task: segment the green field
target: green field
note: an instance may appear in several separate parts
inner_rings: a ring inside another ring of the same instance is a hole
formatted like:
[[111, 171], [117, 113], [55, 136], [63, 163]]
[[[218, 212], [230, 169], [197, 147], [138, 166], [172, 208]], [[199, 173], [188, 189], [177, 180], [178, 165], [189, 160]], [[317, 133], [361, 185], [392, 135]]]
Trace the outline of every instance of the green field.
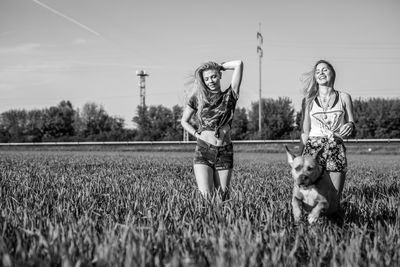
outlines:
[[325, 219], [311, 226], [305, 221], [297, 225], [293, 223], [290, 205], [292, 182], [284, 153], [260, 153], [238, 152], [235, 156], [235, 167], [230, 201], [221, 202], [217, 199], [207, 201], [201, 198], [196, 189], [192, 168], [192, 152], [144, 151], [1, 151], [0, 152], [0, 203], [1, 207], [0, 228], [0, 255], [3, 266], [302, 266], [400, 266], [400, 155], [355, 154], [349, 153], [349, 171], [343, 194], [347, 200], [343, 204], [345, 211], [345, 220], [342, 226]]

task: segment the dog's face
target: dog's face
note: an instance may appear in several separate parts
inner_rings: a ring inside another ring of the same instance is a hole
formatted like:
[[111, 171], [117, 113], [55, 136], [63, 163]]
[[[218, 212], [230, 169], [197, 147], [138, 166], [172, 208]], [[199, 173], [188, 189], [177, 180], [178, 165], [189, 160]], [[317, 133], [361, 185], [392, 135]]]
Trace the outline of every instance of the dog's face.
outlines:
[[315, 182], [322, 174], [322, 169], [316, 160], [318, 153], [313, 157], [308, 155], [304, 156], [294, 156], [286, 146], [286, 151], [288, 159], [288, 162], [291, 167], [291, 173], [295, 183], [300, 187], [306, 187], [315, 183]]

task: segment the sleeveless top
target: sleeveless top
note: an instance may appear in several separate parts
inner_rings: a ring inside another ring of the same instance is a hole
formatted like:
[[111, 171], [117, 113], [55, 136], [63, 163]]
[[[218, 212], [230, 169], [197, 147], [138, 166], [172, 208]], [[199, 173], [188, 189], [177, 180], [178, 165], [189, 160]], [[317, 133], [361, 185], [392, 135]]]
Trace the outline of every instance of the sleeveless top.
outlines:
[[[227, 90], [216, 93], [209, 93], [207, 96], [208, 102], [204, 103], [203, 108], [200, 115], [199, 126], [199, 132], [206, 130], [215, 131], [215, 135], [218, 139], [219, 135], [219, 129], [227, 124], [231, 126], [234, 114], [236, 103], [238, 99], [238, 96], [235, 91], [234, 92], [230, 86]], [[188, 100], [188, 105], [197, 112], [198, 102], [198, 98], [194, 95]]]
[[310, 120], [311, 126], [309, 136], [324, 137], [322, 136], [331, 137], [335, 136], [343, 139], [339, 134], [340, 127], [345, 124], [345, 110], [340, 91], [335, 91], [335, 99], [333, 105], [325, 110], [324, 110], [319, 102], [317, 96], [312, 103], [312, 106], [310, 110]]

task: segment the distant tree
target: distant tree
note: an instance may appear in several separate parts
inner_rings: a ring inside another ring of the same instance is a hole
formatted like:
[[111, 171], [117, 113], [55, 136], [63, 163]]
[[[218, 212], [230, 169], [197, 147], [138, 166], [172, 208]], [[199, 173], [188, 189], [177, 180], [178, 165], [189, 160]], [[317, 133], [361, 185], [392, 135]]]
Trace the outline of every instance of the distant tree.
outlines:
[[385, 131], [387, 135], [387, 137], [392, 138], [400, 138], [400, 99], [391, 99], [390, 102], [390, 106], [387, 111], [387, 120], [386, 129]]
[[124, 119], [119, 117], [114, 116], [114, 117], [108, 115], [103, 106], [91, 102], [85, 104], [79, 112], [77, 117], [75, 116], [76, 121], [74, 125], [75, 129], [84, 140], [91, 141], [100, 141], [121, 140], [122, 137], [125, 136], [124, 129]]
[[295, 112], [295, 119], [293, 131], [291, 135], [292, 137], [292, 139], [298, 139], [300, 138], [303, 126], [304, 115], [305, 103], [305, 99], [303, 98], [301, 105], [301, 107], [299, 111]]
[[103, 121], [106, 116], [106, 112], [102, 106], [92, 102], [88, 102], [90, 103], [85, 103], [83, 107], [82, 108], [80, 116], [82, 124], [83, 124], [83, 133], [85, 137], [92, 135], [96, 135], [101, 133], [102, 131], [102, 127]]
[[43, 131], [44, 114], [43, 110], [33, 110], [29, 111], [23, 110], [10, 110], [5, 112], [0, 115], [0, 142], [38, 142], [42, 141]]
[[171, 138], [171, 132], [174, 128], [175, 123], [175, 119], [173, 115], [171, 110], [161, 105], [156, 106], [150, 106], [148, 114], [151, 125], [150, 133], [147, 133], [151, 136], [151, 140], [165, 140]]
[[400, 138], [400, 99], [370, 98], [372, 99], [365, 100], [357, 99], [353, 101], [354, 107], [354, 114], [356, 126], [356, 138]]
[[137, 115], [133, 118], [133, 122], [137, 125], [137, 131], [136, 140], [159, 141], [170, 141], [174, 140], [177, 141], [183, 139], [183, 129], [180, 123], [181, 118], [183, 110], [180, 106], [176, 105], [172, 107], [172, 109], [167, 108], [161, 105], [156, 106], [152, 106], [146, 107], [137, 106]]
[[68, 138], [74, 135], [74, 114], [75, 112], [70, 101], [61, 101], [58, 106], [54, 106], [47, 109], [45, 111], [43, 127], [43, 134], [44, 132], [43, 139], [45, 141], [53, 141], [60, 140], [61, 137]]
[[292, 137], [290, 135], [294, 128], [294, 109], [292, 103], [290, 99], [286, 97], [280, 97], [276, 100], [272, 99], [262, 99], [262, 132], [260, 137], [258, 131], [258, 125], [259, 111], [258, 113], [259, 102], [252, 103], [252, 107], [249, 116], [249, 128], [252, 133], [253, 138], [272, 139], [279, 139]]
[[74, 121], [73, 125], [75, 134], [75, 141], [82, 141], [85, 139], [84, 132], [85, 134], [86, 125], [84, 120], [81, 115], [82, 111], [78, 107], [75, 111], [74, 117]]
[[5, 143], [10, 142], [8, 141], [12, 138], [11, 137], [8, 131], [1, 127], [0, 130], [0, 143]]
[[248, 123], [249, 125], [248, 116], [245, 108], [241, 108], [237, 107], [235, 110], [234, 116], [232, 124], [231, 134], [231, 138], [234, 140], [244, 140], [248, 139]]
[[176, 141], [183, 140], [183, 128], [180, 122], [183, 113], [183, 109], [181, 106], [177, 105], [176, 105], [172, 107], [172, 127], [169, 131], [168, 135], [166, 136], [164, 140], [174, 140]]
[[27, 119], [27, 112], [24, 110], [8, 110], [10, 111], [3, 112], [0, 117], [1, 132], [2, 142], [21, 142], [25, 141], [25, 131]]
[[147, 106], [141, 107], [143, 106], [137, 106], [137, 115], [133, 117], [132, 121], [136, 124], [137, 128], [137, 134], [135, 139], [137, 140], [141, 140], [145, 141], [152, 140], [150, 135], [151, 129], [151, 124], [148, 113]]
[[[72, 104], [68, 101], [62, 101], [56, 106], [40, 110], [10, 110], [0, 114], [0, 142], [29, 142], [52, 141], [85, 141], [160, 140], [183, 140], [183, 131], [180, 121], [183, 110], [181, 106], [176, 105], [171, 109], [161, 106], [137, 107], [137, 114], [133, 119], [137, 129], [124, 129], [124, 119], [116, 116], [109, 116], [103, 107], [95, 103], [87, 103], [80, 109], [74, 110]], [[260, 138], [265, 139], [299, 138], [301, 130], [303, 117], [301, 110], [295, 113], [290, 99], [285, 97], [276, 99], [262, 99], [262, 136], [258, 135], [258, 102], [253, 102], [249, 111], [244, 108], [236, 107], [231, 133], [232, 139], [239, 140]], [[400, 138], [400, 99], [371, 98], [366, 100], [357, 99], [353, 101], [354, 107], [354, 115], [356, 126], [356, 138]], [[198, 122], [195, 115], [192, 119], [195, 126]]]
[[27, 112], [27, 118], [25, 128], [25, 140], [29, 142], [41, 142], [44, 134], [45, 115], [45, 111], [36, 109], [37, 110], [31, 110]]
[[359, 100], [354, 100], [353, 105], [354, 117], [356, 125], [356, 132], [357, 130], [356, 137], [359, 138], [373, 138], [375, 135], [376, 127], [375, 123], [375, 119], [372, 114], [373, 114], [373, 109], [371, 105], [365, 101]]

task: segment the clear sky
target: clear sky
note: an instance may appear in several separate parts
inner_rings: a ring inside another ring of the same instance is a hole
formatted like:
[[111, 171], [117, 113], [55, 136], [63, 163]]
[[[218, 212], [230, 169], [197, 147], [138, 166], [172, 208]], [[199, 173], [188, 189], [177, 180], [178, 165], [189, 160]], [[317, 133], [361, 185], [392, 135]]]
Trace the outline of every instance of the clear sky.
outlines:
[[[400, 67], [400, 0], [337, 0], [333, 1], [291, 0], [217, 0], [213, 1], [167, 0], [0, 0], [0, 113], [12, 109], [33, 109], [54, 106], [63, 100], [70, 100], [75, 108], [80, 108], [87, 102], [101, 103], [109, 115], [124, 117], [127, 127], [133, 127], [132, 119], [140, 102], [138, 79], [136, 70], [145, 69], [149, 74], [146, 85], [146, 104], [170, 107], [184, 104], [185, 83], [196, 67], [204, 61], [213, 60], [219, 62], [242, 58], [245, 68], [238, 107], [250, 108], [252, 102], [258, 101], [259, 79], [259, 62], [257, 52], [257, 32], [261, 22], [264, 56], [262, 60], [262, 98], [290, 97], [297, 111], [302, 97], [301, 75], [310, 70], [318, 59], [326, 59], [333, 64], [337, 72], [336, 89], [346, 91], [352, 95], [353, 99], [373, 97], [400, 97], [399, 75]], [[223, 84], [229, 84], [225, 73]]]

